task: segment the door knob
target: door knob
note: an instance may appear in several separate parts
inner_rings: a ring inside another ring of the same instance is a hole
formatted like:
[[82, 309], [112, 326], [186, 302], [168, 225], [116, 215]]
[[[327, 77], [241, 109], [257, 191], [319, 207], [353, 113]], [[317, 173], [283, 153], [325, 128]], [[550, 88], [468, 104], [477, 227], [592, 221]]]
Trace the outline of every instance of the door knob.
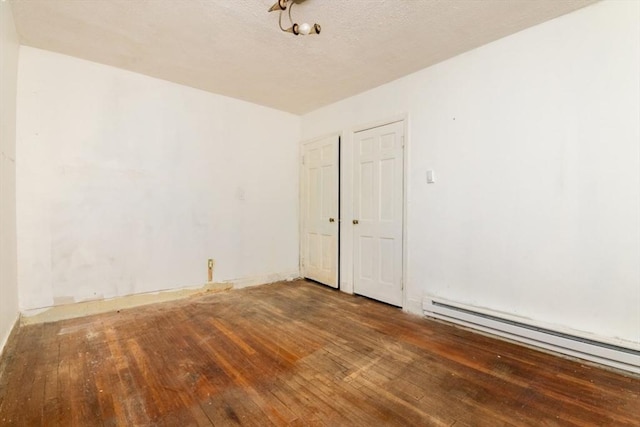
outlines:
[[354, 225], [360, 224], [358, 223], [360, 222], [356, 219], [355, 219], [352, 221]]
[[335, 222], [335, 219], [333, 218], [329, 218], [329, 222]]

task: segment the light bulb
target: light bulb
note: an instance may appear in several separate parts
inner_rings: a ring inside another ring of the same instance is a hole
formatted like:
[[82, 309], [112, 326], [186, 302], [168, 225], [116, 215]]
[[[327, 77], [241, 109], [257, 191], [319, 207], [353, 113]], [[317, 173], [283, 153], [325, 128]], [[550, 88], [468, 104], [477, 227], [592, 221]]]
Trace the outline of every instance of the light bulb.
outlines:
[[303, 23], [298, 26], [298, 30], [301, 35], [307, 35], [309, 34], [311, 30], [311, 26], [307, 23]]

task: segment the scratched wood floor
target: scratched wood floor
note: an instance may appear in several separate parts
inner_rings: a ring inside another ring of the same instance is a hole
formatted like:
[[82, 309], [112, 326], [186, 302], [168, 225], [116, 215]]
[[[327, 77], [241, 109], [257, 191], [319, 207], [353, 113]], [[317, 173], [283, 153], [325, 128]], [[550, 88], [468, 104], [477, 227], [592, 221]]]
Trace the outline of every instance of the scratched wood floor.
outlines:
[[383, 304], [335, 291], [300, 280], [233, 291], [77, 319], [23, 327], [11, 339], [0, 362], [0, 426], [192, 426], [271, 425], [382, 426], [387, 425], [482, 426], [520, 425], [541, 426], [589, 425], [608, 426], [640, 425], [640, 380], [557, 357], [408, 314]]

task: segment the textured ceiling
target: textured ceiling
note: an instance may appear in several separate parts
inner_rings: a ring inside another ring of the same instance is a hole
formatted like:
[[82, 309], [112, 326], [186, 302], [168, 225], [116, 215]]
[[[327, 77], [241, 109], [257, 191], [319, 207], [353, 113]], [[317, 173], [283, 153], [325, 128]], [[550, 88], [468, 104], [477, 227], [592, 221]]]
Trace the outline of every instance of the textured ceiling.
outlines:
[[593, 3], [594, 0], [309, 0], [293, 7], [293, 21], [322, 24], [322, 35], [296, 36], [278, 30], [278, 12], [266, 13], [274, 0], [13, 0], [12, 5], [17, 29], [23, 44], [82, 58], [298, 114], [304, 113], [395, 79], [489, 42]]

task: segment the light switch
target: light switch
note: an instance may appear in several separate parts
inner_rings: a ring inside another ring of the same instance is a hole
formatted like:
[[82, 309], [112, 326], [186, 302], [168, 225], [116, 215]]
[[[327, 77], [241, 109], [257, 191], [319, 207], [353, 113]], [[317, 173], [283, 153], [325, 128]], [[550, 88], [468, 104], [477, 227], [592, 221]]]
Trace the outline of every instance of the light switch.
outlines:
[[426, 174], [427, 182], [427, 183], [432, 184], [430, 183], [435, 183], [435, 174], [433, 170], [427, 170]]

